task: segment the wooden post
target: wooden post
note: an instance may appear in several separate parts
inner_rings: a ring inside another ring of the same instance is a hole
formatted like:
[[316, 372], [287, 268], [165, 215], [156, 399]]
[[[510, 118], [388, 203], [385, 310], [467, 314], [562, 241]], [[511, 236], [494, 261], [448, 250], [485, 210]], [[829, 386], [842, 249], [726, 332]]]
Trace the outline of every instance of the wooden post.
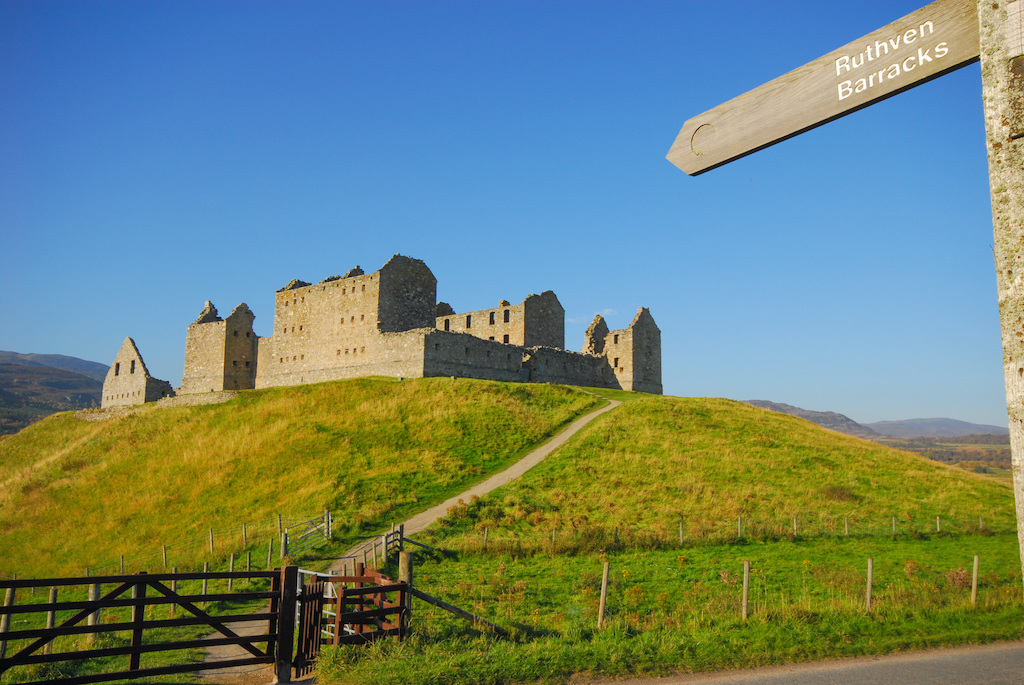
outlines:
[[404, 552], [405, 530], [405, 525], [403, 522], [399, 527], [399, 535], [400, 533], [399, 542], [399, 550]]
[[795, 538], [798, 534], [797, 519], [796, 515], [793, 518], [793, 532]]
[[971, 597], [971, 603], [972, 607], [976, 606], [978, 580], [979, 566], [979, 556], [975, 554], [973, 562], [972, 584]]
[[869, 615], [871, 611], [872, 597], [873, 569], [873, 559], [869, 557], [868, 560], [867, 585], [866, 590], [866, 610]]
[[273, 550], [273, 538], [270, 538], [268, 545], [268, 550], [266, 566], [266, 570], [270, 570], [274, 567], [272, 566]]
[[279, 603], [279, 613], [277, 623], [278, 634], [277, 639], [275, 673], [277, 683], [290, 683], [292, 674], [293, 645], [296, 611], [296, 600], [298, 567], [290, 565], [282, 568], [280, 574], [281, 599]]
[[211, 555], [215, 554], [214, 553], [214, 533], [212, 527], [209, 531], [209, 550]]
[[896, 533], [896, 518], [894, 515], [892, 518], [892, 534], [895, 535]]
[[746, 621], [748, 616], [748, 602], [749, 580], [749, 575], [750, 565], [749, 560], [745, 560], [743, 567], [742, 605], [741, 614], [742, 621]]
[[[208, 585], [208, 580], [205, 576], [202, 581], [202, 595], [207, 595]], [[205, 574], [209, 573], [209, 562], [205, 560], [203, 568], [203, 573]]]
[[[171, 580], [171, 591], [176, 594], [178, 589], [178, 582], [176, 577]], [[171, 616], [174, 616], [176, 609], [176, 604], [172, 603], [170, 606], [170, 612]], [[173, 567], [173, 574], [177, 575], [178, 571], [178, 567]]]
[[847, 515], [845, 518], [844, 516], [845, 530], [845, 536], [849, 537], [849, 518]]
[[251, 550], [247, 550], [246, 555], [246, 573], [251, 572]]
[[[89, 586], [88, 593], [88, 600], [91, 602], [98, 602], [101, 597], [101, 588], [100, 584], [94, 583]], [[87, 626], [95, 626], [100, 624], [101, 617], [99, 607], [87, 616]], [[87, 642], [91, 643], [95, 641], [96, 637], [96, 633], [90, 633], [87, 638]]]
[[[136, 649], [142, 647], [143, 627], [145, 615], [145, 608], [146, 582], [138, 582], [132, 586], [132, 598], [134, 601], [132, 607], [132, 617], [131, 621], [133, 625], [131, 640], [131, 648]], [[139, 670], [141, 653], [137, 652], [131, 653], [129, 670], [134, 671]], [[140, 576], [144, 576], [146, 572], [140, 572]]]
[[278, 533], [279, 539], [284, 533], [282, 517], [280, 514], [277, 514], [277, 521]]
[[120, 575], [124, 575], [125, 569], [124, 555], [123, 554], [119, 556], [120, 562], [120, 572], [119, 570]]
[[609, 562], [605, 561], [603, 565], [602, 581], [599, 606], [598, 625], [598, 629], [603, 628], [605, 610], [606, 606], [607, 593], [609, 570]]
[[1024, 337], [1021, 330], [1024, 317], [1024, 294], [1021, 287], [1021, 244], [1024, 237], [1024, 2], [1020, 0], [978, 0], [982, 84], [993, 221], [994, 248], [1001, 330], [1018, 538], [1020, 549], [1024, 551]]
[[167, 552], [167, 548], [165, 544], [161, 546], [162, 555], [163, 569], [166, 571], [168, 565]]
[[[235, 553], [231, 552], [229, 559], [229, 572], [234, 572], [235, 568]], [[233, 592], [233, 578], [228, 578], [228, 593]]]
[[681, 520], [679, 524], [679, 541], [680, 545], [684, 545], [684, 531], [685, 533], [684, 525], [684, 521]]
[[288, 534], [284, 532], [281, 536], [280, 557], [282, 561], [287, 557], [288, 553]]
[[247, 526], [244, 521], [242, 524], [242, 533], [243, 547], [246, 547], [248, 545], [247, 536]]
[[[0, 660], [5, 657], [7, 643], [3, 636], [9, 631], [10, 621], [10, 614], [5, 614], [0, 617]], [[9, 608], [14, 605], [15, 597], [15, 588], [7, 588], [5, 594], [4, 603], [4, 607]]]
[[485, 530], [483, 540], [483, 550], [486, 551], [487, 549], [488, 544], [489, 528], [485, 528]]
[[368, 546], [364, 545], [362, 549], [362, 556], [363, 560], [362, 563], [365, 568], [368, 564], [368, 553], [369, 551]]
[[618, 526], [615, 526], [614, 531], [614, 540], [615, 544], [618, 544], [619, 540], [619, 533]]
[[[366, 563], [356, 563], [356, 577], [364, 577], [366, 572]], [[359, 595], [356, 605], [356, 611], [362, 612], [365, 607], [363, 601], [365, 599], [365, 595]], [[360, 634], [364, 632], [364, 626], [362, 623], [358, 623], [353, 626], [353, 629], [356, 634]], [[362, 588], [365, 584], [360, 581], [356, 581], [353, 585], [354, 588]], [[366, 557], [366, 547], [363, 548], [364, 556], [364, 560]]]
[[979, 531], [983, 530], [983, 520], [981, 516], [979, 516], [978, 521], [978, 529]]
[[[46, 629], [51, 630], [55, 628], [55, 618], [56, 610], [52, 608], [47, 612], [46, 625]], [[58, 593], [58, 588], [54, 586], [50, 588], [48, 602], [52, 605], [57, 603]], [[43, 652], [47, 655], [52, 654], [53, 646], [53, 638], [52, 638], [45, 644]]]
[[[399, 582], [404, 582], [408, 584], [410, 588], [414, 585], [414, 561], [413, 552], [403, 552], [399, 553], [399, 565], [398, 578]], [[405, 607], [407, 622], [412, 617], [412, 593], [406, 593], [406, 603]]]
[[936, 533], [941, 532], [940, 516], [936, 516]]

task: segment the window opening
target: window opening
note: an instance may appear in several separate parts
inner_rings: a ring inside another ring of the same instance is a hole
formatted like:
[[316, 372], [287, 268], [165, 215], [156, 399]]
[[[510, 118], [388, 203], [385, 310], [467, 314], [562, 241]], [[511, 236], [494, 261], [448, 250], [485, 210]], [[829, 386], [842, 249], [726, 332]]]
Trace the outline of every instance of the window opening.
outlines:
[[133, 374], [135, 373], [136, 360], [131, 360], [130, 365], [130, 373]]
[[120, 365], [119, 363], [115, 363], [115, 376], [118, 376], [119, 374], [119, 369]]
[[507, 323], [510, 321], [510, 310], [505, 309], [507, 310], [504, 310], [504, 322]]
[[510, 335], [507, 334], [503, 335], [503, 342], [507, 344], [508, 342], [509, 344], [509, 336]]
[[616, 370], [619, 366], [619, 358], [614, 358], [614, 361], [613, 365]]
[[617, 334], [616, 333], [613, 337], [613, 344], [618, 344], [619, 340], [619, 335]]
[[472, 324], [472, 316], [467, 314], [466, 319], [466, 328], [470, 328]]
[[444, 323], [444, 329], [445, 331], [449, 331], [450, 327], [450, 320], [445, 318]]
[[496, 313], [494, 312], [490, 312], [489, 315], [489, 324], [491, 325], [495, 325], [496, 319]]

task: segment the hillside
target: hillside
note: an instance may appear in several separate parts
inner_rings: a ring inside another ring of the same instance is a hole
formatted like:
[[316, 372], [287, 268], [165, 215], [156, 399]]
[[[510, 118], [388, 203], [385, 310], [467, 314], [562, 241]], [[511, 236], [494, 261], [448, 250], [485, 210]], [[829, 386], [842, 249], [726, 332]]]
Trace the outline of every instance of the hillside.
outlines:
[[399, 381], [392, 379], [359, 379], [314, 385], [244, 392], [225, 404], [175, 408], [141, 407], [138, 412], [97, 422], [84, 422], [70, 413], [51, 416], [0, 442], [0, 573], [38, 576], [72, 573], [128, 554], [244, 522], [265, 520], [274, 514], [303, 515], [333, 509], [341, 538], [353, 538], [378, 530], [405, 514], [444, 499], [503, 466], [602, 400], [566, 387], [441, 379]]
[[[99, 406], [101, 399], [102, 381], [65, 369], [33, 363], [11, 363], [0, 361], [0, 435], [17, 432], [34, 421], [57, 412]], [[4, 359], [10, 353], [0, 353], [0, 360]]]
[[0, 351], [0, 364], [18, 364], [34, 366], [43, 366], [72, 372], [102, 383], [110, 366], [70, 356], [55, 354], [19, 353], [10, 351]]
[[586, 538], [617, 527], [674, 536], [681, 519], [692, 533], [715, 530], [734, 535], [738, 516], [751, 523], [781, 521], [783, 533], [794, 515], [804, 522], [851, 519], [856, 530], [885, 531], [894, 515], [901, 527], [914, 520], [925, 526], [939, 515], [948, 522], [977, 520], [982, 515], [991, 526], [1013, 526], [1013, 493], [1007, 485], [906, 452], [823, 429], [805, 420], [723, 399], [644, 397], [600, 418], [557, 453], [522, 478], [447, 518], [446, 536], [477, 535], [484, 529], [525, 540], [557, 531]]
[[993, 435], [1008, 436], [1008, 429], [1004, 426], [997, 426], [971, 423], [947, 418], [931, 418], [927, 419], [913, 419], [898, 421], [885, 421], [862, 425], [886, 437], [909, 439], [922, 437], [935, 438], [963, 437], [973, 435]]
[[[342, 540], [355, 540], [456, 493], [505, 465], [601, 400], [567, 387], [448, 379], [363, 379], [242, 393], [226, 404], [175, 408], [143, 407], [133, 414], [89, 424], [68, 413], [54, 416], [0, 441], [0, 572], [38, 575], [69, 572], [187, 537], [280, 513], [298, 515], [333, 509]], [[947, 521], [985, 516], [986, 526], [1005, 526], [1013, 517], [1012, 489], [989, 479], [874, 443], [825, 430], [807, 421], [728, 400], [619, 394], [632, 400], [597, 420], [527, 476], [452, 514], [440, 534], [477, 536], [484, 526], [492, 529], [492, 541], [513, 534], [524, 540], [544, 538], [555, 531], [609, 530], [612, 526], [671, 535], [683, 518], [692, 531], [715, 522], [734, 527], [738, 515], [749, 521], [850, 516], [856, 525], [898, 517], [900, 522], [940, 517]]]
[[747, 400], [746, 403], [759, 408], [800, 417], [825, 428], [861, 438], [875, 439], [882, 436], [871, 428], [856, 422], [844, 415], [836, 412], [824, 412], [805, 409], [787, 404], [761, 400]]

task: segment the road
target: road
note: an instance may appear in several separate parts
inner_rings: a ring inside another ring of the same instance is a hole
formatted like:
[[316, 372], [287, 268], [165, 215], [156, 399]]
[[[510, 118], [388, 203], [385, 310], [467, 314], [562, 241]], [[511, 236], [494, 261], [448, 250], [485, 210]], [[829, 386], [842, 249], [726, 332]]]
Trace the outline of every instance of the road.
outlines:
[[571, 680], [572, 685], [687, 685], [1000, 685], [1024, 685], [1024, 642], [1005, 642], [988, 645], [926, 650], [881, 657], [861, 657], [850, 659], [778, 666], [746, 670], [730, 671], [630, 680], [576, 677]]

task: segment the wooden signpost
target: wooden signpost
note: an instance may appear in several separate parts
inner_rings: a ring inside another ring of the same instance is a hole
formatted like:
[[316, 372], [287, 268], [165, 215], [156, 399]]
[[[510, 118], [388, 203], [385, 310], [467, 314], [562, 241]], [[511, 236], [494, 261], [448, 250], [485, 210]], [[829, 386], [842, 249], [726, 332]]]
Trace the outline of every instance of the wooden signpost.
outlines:
[[980, 59], [992, 206], [995, 254], [1018, 535], [1024, 569], [1024, 0], [939, 0], [831, 53], [685, 122], [666, 158], [690, 175], [697, 175], [868, 106]]

